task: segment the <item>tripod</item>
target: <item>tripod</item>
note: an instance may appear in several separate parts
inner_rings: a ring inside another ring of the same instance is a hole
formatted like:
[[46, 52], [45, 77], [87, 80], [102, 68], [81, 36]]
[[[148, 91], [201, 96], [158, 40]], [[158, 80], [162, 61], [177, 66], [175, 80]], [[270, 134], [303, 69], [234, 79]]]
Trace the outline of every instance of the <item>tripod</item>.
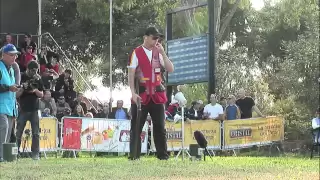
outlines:
[[182, 155], [182, 159], [183, 161], [186, 153], [189, 157], [189, 158], [191, 157], [189, 153], [185, 147], [183, 146], [185, 146], [184, 143], [184, 119], [185, 121], [184, 114], [184, 106], [182, 106], [181, 109], [181, 113], [182, 117], [181, 122], [181, 130], [182, 134], [181, 132], [182, 137], [181, 148], [179, 150], [178, 155], [177, 153], [176, 158], [177, 160], [180, 154]]

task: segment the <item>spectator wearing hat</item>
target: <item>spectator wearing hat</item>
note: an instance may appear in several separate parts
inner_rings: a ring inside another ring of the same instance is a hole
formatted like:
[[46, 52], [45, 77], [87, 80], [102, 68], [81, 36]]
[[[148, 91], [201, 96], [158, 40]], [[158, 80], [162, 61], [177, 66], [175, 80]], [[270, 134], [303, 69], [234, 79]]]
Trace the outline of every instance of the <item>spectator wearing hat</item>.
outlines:
[[2, 57], [0, 60], [0, 100], [1, 98], [0, 105], [0, 162], [4, 161], [3, 160], [3, 149], [2, 144], [10, 142], [11, 129], [12, 131], [13, 117], [17, 116], [16, 101], [16, 92], [19, 90], [15, 82], [14, 71], [12, 65], [15, 61], [16, 58], [19, 53], [14, 45], [8, 44], [2, 48]]

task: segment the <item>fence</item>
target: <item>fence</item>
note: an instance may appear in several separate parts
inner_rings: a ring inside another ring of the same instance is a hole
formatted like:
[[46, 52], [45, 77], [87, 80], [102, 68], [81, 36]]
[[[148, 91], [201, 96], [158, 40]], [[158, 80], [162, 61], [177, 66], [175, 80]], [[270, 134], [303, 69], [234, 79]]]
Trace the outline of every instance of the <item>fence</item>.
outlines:
[[[54, 152], [58, 150], [58, 139], [57, 141], [58, 133], [57, 135], [58, 129], [58, 122], [56, 118], [46, 117], [40, 119], [39, 125], [40, 129], [40, 152]], [[31, 152], [31, 146], [32, 140], [31, 133], [23, 133], [22, 140], [21, 138], [21, 143], [20, 152]], [[24, 132], [28, 132], [27, 131], [31, 132], [31, 126], [29, 121], [28, 121], [24, 130]]]
[[[62, 120], [63, 126], [61, 129], [61, 135], [62, 143], [61, 150], [87, 151], [110, 152], [129, 152], [130, 132], [131, 120], [98, 119], [100, 118], [78, 118], [64, 117]], [[143, 128], [141, 136], [142, 143], [141, 150], [142, 154], [147, 152], [148, 138], [148, 124], [146, 123]]]
[[[60, 137], [62, 142], [58, 148], [57, 131], [57, 118], [42, 118], [40, 121], [41, 134], [40, 135], [40, 149], [45, 152], [61, 150], [79, 151], [114, 152], [129, 152], [130, 130], [131, 120], [121, 120], [78, 117], [63, 117], [62, 120]], [[189, 144], [196, 144], [193, 134], [197, 130], [202, 131], [208, 142], [208, 149], [215, 150], [232, 150], [250, 147], [256, 145], [260, 146], [271, 145], [275, 142], [284, 141], [284, 120], [280, 117], [269, 117], [265, 118], [243, 119], [220, 122], [219, 121], [205, 120], [186, 122], [184, 129], [186, 150]], [[168, 151], [176, 151], [180, 150], [182, 141], [182, 132], [180, 123], [167, 122], [165, 126], [167, 135], [167, 143]], [[148, 153], [148, 125], [147, 121], [143, 128], [141, 136], [142, 143], [141, 152]], [[26, 151], [30, 151], [31, 143], [31, 139], [24, 138], [26, 147], [22, 141], [21, 152]], [[153, 140], [153, 134], [151, 134], [151, 141], [150, 150], [154, 152], [156, 151]], [[25, 129], [30, 129], [30, 124], [27, 125]]]

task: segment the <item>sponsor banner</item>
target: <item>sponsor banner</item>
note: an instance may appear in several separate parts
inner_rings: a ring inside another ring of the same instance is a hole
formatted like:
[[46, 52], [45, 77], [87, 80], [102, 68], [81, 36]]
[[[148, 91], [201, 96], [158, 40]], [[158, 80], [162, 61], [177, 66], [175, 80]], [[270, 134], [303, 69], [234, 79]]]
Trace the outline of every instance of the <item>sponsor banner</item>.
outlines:
[[279, 141], [284, 140], [284, 120], [279, 117], [268, 117], [266, 118], [260, 118], [250, 119], [236, 120], [224, 121], [224, 148], [229, 149], [245, 147], [249, 147], [255, 145], [263, 145], [270, 144], [275, 141]]
[[75, 150], [80, 150], [81, 146], [81, 140], [80, 142], [82, 123], [82, 119], [80, 118], [70, 118], [64, 117], [63, 120], [63, 136], [62, 149]]
[[[192, 120], [192, 121], [184, 123], [184, 145], [186, 149], [189, 149], [189, 145], [192, 144], [197, 144], [197, 143], [194, 137], [194, 132], [197, 131], [201, 131], [204, 135], [208, 142], [208, 149], [221, 149], [221, 126], [219, 121], [209, 120]], [[177, 151], [181, 149], [182, 143], [182, 139], [181, 122], [177, 123], [166, 121], [166, 126], [165, 124], [167, 139], [167, 143], [168, 151]], [[152, 151], [156, 151], [154, 143], [152, 137]]]
[[[57, 118], [45, 117], [40, 119], [39, 125], [40, 131], [40, 151], [56, 151], [57, 149]], [[20, 153], [21, 152], [29, 152], [31, 151], [32, 137], [32, 130], [31, 125], [29, 121], [27, 121], [23, 134], [21, 141]]]
[[[111, 152], [130, 152], [130, 134], [131, 120], [122, 120], [102, 119], [82, 118], [81, 135], [81, 150], [86, 151]], [[147, 152], [148, 134], [147, 135], [148, 129], [148, 124], [146, 123], [143, 128], [141, 135], [142, 144], [141, 149], [142, 154]]]

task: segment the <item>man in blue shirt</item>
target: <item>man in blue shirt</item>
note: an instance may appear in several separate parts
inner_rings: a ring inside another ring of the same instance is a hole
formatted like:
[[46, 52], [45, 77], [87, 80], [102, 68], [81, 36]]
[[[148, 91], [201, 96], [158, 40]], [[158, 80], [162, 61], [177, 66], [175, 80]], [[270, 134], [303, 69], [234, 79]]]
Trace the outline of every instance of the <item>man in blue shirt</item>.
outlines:
[[122, 100], [118, 100], [117, 102], [117, 106], [116, 108], [112, 108], [112, 110], [111, 115], [110, 115], [112, 119], [122, 120], [126, 120], [129, 119], [128, 110], [125, 108], [123, 108], [123, 102]]
[[18, 86], [16, 85], [14, 71], [12, 65], [17, 57], [18, 52], [15, 46], [11, 44], [6, 44], [2, 49], [2, 57], [0, 60], [0, 162], [4, 161], [3, 160], [3, 148], [2, 144], [10, 142], [10, 138], [12, 127], [13, 122], [12, 120], [14, 116], [17, 116], [16, 101], [16, 93], [18, 90]]

